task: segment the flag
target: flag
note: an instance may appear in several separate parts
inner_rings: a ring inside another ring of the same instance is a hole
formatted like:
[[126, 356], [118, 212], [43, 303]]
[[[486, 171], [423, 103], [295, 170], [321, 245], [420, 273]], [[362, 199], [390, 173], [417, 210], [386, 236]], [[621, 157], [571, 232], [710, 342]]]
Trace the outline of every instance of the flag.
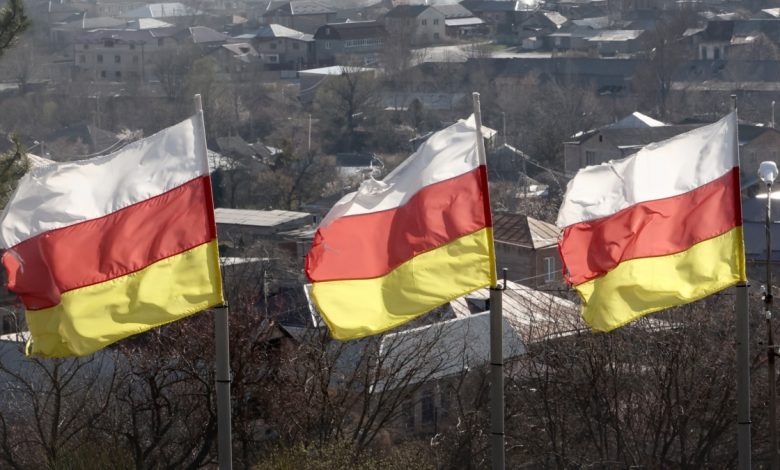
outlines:
[[630, 157], [582, 169], [569, 184], [556, 223], [565, 230], [559, 245], [566, 280], [575, 288], [581, 297], [583, 318], [596, 330], [609, 331], [649, 313], [698, 300], [746, 279], [740, 194], [736, 113], [732, 113], [714, 124], [704, 126], [662, 142], [649, 145]]
[[6, 250], [1, 260], [8, 273], [8, 287], [19, 295], [26, 308], [26, 318], [31, 335], [30, 353], [51, 357], [89, 354], [123, 338], [178, 319], [223, 302], [211, 189], [200, 114], [109, 155], [75, 162], [57, 163], [34, 169], [20, 180], [17, 190], [0, 218], [0, 241]]
[[433, 135], [411, 156], [381, 181], [371, 179], [363, 182], [358, 191], [344, 196], [328, 213], [319, 226], [306, 260], [306, 273], [312, 283], [313, 301], [329, 326], [333, 337], [341, 340], [354, 339], [386, 331], [467, 293], [495, 282], [492, 225], [488, 197], [486, 167], [479, 160], [474, 117], [466, 121], [460, 121]]

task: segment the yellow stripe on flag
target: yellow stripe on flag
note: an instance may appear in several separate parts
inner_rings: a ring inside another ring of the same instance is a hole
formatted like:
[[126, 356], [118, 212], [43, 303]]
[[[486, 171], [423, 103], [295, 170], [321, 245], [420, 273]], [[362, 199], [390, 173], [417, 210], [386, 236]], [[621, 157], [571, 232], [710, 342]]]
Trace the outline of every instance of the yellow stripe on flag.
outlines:
[[100, 283], [66, 292], [62, 296], [60, 305], [46, 309], [27, 312], [27, 323], [34, 339], [31, 353], [51, 357], [58, 357], [89, 354], [121, 339], [182, 318], [223, 302], [218, 261], [217, 241], [213, 240], [182, 253], [156, 262], [137, 272]]
[[433, 250], [421, 254], [402, 264], [386, 275], [377, 278], [354, 280], [340, 280], [314, 283], [312, 290], [314, 301], [320, 311], [329, 313], [324, 318], [330, 328], [333, 337], [340, 340], [355, 339], [383, 332], [410, 320], [438, 306], [474, 290], [490, 285], [491, 269], [489, 245], [492, 241], [492, 228], [484, 228]]
[[605, 275], [575, 286], [583, 301], [582, 317], [597, 331], [610, 331], [644, 315], [671, 307], [693, 302], [746, 279], [744, 256], [743, 233], [741, 225], [715, 238], [701, 242], [682, 252], [671, 255], [630, 260], [622, 263]]

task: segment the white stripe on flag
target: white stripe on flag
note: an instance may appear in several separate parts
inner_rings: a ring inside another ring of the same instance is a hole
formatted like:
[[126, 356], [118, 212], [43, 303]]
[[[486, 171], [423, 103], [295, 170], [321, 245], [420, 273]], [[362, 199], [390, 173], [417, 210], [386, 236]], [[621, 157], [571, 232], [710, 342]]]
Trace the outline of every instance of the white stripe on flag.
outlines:
[[563, 204], [559, 212], [557, 224], [561, 228], [577, 223], [606, 217], [638, 203], [666, 198], [686, 193], [721, 177], [738, 164], [735, 149], [736, 114], [732, 113], [715, 123], [701, 127], [661, 142], [649, 145], [636, 154], [623, 159], [584, 168], [569, 182]]
[[208, 174], [206, 152], [199, 134], [199, 119], [195, 116], [149, 137], [130, 144], [115, 153], [81, 161], [54, 164], [34, 169], [22, 178], [12, 201], [6, 208], [0, 220], [0, 239], [5, 248], [45, 232], [103, 216], [166, 192], [200, 176]]

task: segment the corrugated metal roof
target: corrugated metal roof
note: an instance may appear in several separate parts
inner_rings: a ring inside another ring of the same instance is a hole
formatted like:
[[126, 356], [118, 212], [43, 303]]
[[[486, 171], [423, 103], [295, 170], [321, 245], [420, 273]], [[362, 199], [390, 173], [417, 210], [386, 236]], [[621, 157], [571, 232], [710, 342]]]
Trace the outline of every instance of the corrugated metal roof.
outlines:
[[594, 42], [622, 42], [637, 39], [645, 31], [641, 30], [601, 30], [586, 39], [589, 41]]
[[448, 4], [444, 5], [436, 5], [432, 7], [444, 15], [445, 19], [467, 18], [474, 17], [473, 13], [459, 4]]
[[525, 215], [506, 212], [495, 212], [493, 215], [494, 237], [496, 241], [510, 243], [524, 246], [535, 249], [539, 249], [551, 246], [557, 244], [558, 238], [560, 233], [560, 229], [554, 225]]
[[473, 26], [480, 25], [484, 24], [484, 21], [478, 18], [474, 17], [468, 18], [445, 19], [445, 26], [454, 27], [469, 26]]
[[[507, 287], [503, 292], [502, 306], [504, 317], [526, 344], [530, 344], [541, 340], [564, 336], [577, 331], [586, 331], [590, 329], [581, 318], [579, 306], [573, 302], [511, 281], [507, 281]], [[490, 296], [489, 288], [483, 288], [449, 303], [458, 317], [465, 317], [487, 309], [486, 301]]]
[[218, 208], [215, 211], [216, 224], [225, 224], [240, 225], [262, 227], [273, 227], [290, 222], [313, 217], [309, 213], [301, 212], [278, 210], [257, 210]]
[[[384, 335], [380, 344], [379, 354], [382, 358], [382, 364], [393, 370], [394, 382], [403, 382], [407, 385], [442, 378], [487, 365], [490, 359], [490, 321], [489, 312], [485, 312]], [[509, 321], [505, 317], [503, 321], [502, 342], [502, 352], [504, 359], [510, 359], [525, 354], [526, 350], [524, 343]], [[380, 382], [373, 391], [379, 391], [386, 386]], [[404, 376], [403, 381], [397, 379]]]
[[313, 36], [278, 24], [262, 25], [253, 36], [261, 39], [266, 38], [270, 39], [273, 38], [284, 38], [295, 39], [303, 41], [313, 41]]
[[154, 3], [142, 6], [129, 11], [123, 14], [122, 17], [129, 18], [159, 18], [185, 16], [195, 16], [202, 13], [179, 2], [172, 3]]

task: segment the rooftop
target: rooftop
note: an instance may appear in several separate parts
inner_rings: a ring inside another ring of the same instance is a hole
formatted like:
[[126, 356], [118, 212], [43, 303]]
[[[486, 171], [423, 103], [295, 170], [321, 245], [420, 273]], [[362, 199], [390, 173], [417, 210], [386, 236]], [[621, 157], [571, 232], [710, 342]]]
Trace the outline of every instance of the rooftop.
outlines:
[[216, 224], [240, 225], [258, 227], [276, 227], [292, 222], [303, 221], [312, 217], [310, 213], [279, 210], [258, 210], [217, 208], [215, 211]]

